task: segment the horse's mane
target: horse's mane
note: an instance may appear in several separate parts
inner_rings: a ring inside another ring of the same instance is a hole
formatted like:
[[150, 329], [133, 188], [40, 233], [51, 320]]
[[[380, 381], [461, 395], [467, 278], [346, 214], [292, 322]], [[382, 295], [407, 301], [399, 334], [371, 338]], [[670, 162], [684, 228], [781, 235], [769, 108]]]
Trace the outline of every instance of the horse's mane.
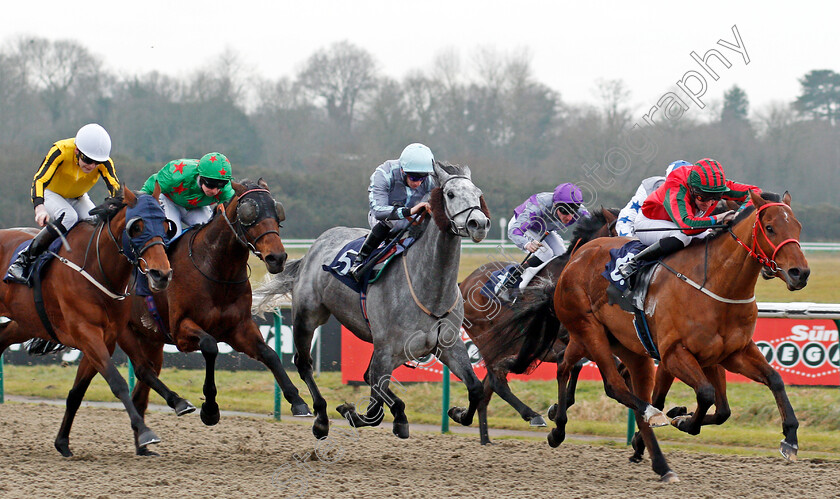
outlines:
[[[754, 205], [751, 203], [742, 210], [730, 224], [731, 228], [750, 216], [756, 209]], [[781, 202], [781, 196], [775, 192], [765, 191], [760, 194], [762, 199], [771, 202]], [[727, 232], [724, 230], [719, 230], [707, 238], [708, 240], [714, 239]]]
[[121, 194], [115, 197], [108, 197], [99, 205], [90, 210], [88, 214], [96, 216], [99, 222], [108, 223], [126, 204]]
[[[577, 222], [573, 230], [571, 243], [569, 245], [569, 249], [574, 248], [580, 242], [587, 242], [591, 240], [596, 232], [603, 228], [607, 223], [606, 219], [601, 210], [597, 210], [587, 216], [581, 217]], [[620, 210], [613, 208], [607, 210], [617, 217]]]

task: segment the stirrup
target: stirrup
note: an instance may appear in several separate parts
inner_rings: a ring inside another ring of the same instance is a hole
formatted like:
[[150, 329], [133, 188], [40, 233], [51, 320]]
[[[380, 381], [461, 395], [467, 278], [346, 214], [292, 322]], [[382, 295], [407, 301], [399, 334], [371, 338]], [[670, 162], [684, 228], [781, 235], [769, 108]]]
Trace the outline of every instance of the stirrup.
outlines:
[[631, 260], [622, 265], [618, 270], [619, 274], [626, 280], [627, 279], [637, 272], [639, 265], [635, 260]]
[[23, 284], [28, 284], [28, 281], [25, 276], [26, 271], [27, 267], [31, 265], [26, 265], [22, 262], [18, 260], [14, 261], [7, 271], [8, 276], [6, 280], [8, 282]]
[[348, 270], [347, 275], [354, 279], [357, 283], [361, 281], [361, 277], [360, 272], [364, 266], [364, 262], [359, 263], [354, 265]]

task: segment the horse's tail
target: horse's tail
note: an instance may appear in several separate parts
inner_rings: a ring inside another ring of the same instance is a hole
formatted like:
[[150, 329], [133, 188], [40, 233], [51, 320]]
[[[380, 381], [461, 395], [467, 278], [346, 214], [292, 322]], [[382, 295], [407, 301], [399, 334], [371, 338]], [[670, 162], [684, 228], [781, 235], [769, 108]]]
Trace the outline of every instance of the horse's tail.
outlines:
[[298, 259], [286, 263], [284, 270], [280, 273], [275, 275], [253, 292], [253, 298], [252, 313], [256, 315], [261, 315], [265, 312], [273, 311], [277, 306], [278, 299], [291, 293], [295, 282], [300, 272], [302, 260]]
[[39, 338], [34, 338], [27, 343], [27, 353], [31, 355], [44, 355], [69, 348], [65, 345], [51, 341]]
[[509, 371], [519, 374], [526, 372], [531, 365], [543, 357], [550, 350], [562, 328], [554, 313], [553, 306], [553, 298], [556, 284], [551, 284], [525, 288], [512, 306], [512, 312], [495, 324], [484, 336], [487, 340], [486, 347], [482, 353], [488, 366], [507, 358], [516, 356]]

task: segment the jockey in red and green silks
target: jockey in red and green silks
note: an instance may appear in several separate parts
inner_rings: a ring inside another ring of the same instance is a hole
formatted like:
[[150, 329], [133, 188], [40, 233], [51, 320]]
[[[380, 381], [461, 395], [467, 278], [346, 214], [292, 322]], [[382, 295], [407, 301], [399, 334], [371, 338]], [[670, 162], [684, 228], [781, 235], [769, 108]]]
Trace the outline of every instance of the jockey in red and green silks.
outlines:
[[[639, 267], [639, 262], [655, 260], [687, 246], [693, 239], [706, 237], [710, 226], [731, 221], [735, 215], [734, 210], [716, 215], [711, 215], [721, 198], [742, 203], [748, 198], [750, 190], [761, 191], [755, 186], [727, 180], [722, 165], [714, 159], [706, 158], [689, 167], [680, 168], [669, 175], [664, 184], [657, 189], [645, 200], [635, 222], [636, 234], [642, 244], [649, 245], [618, 269], [621, 275], [626, 278], [633, 274]], [[663, 229], [655, 231], [638, 229]]]
[[182, 159], [170, 161], [157, 173], [149, 177], [141, 190], [145, 193], [153, 193], [157, 181], [161, 190], [160, 203], [169, 219], [175, 223], [179, 232], [191, 226], [208, 222], [212, 216], [212, 206], [229, 200], [235, 195], [230, 183], [232, 176], [230, 161], [222, 154], [213, 152], [205, 155], [199, 160], [193, 159]]

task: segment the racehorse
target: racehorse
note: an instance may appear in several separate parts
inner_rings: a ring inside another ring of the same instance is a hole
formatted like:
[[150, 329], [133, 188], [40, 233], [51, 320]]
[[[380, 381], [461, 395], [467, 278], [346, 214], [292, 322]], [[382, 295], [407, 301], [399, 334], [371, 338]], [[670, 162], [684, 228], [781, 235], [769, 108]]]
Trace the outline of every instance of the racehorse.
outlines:
[[[66, 240], [71, 248], [58, 251], [58, 262], [51, 262], [43, 275], [41, 288], [47, 321], [40, 320], [34, 301], [33, 290], [24, 285], [0, 283], [0, 314], [11, 319], [0, 331], [0, 355], [9, 345], [33, 338], [47, 351], [65, 346], [79, 349], [93, 374], [88, 376], [80, 369], [67, 399], [67, 413], [61, 427], [69, 427], [92, 377], [97, 372], [103, 376], [114, 394], [120, 399], [129, 415], [137, 441], [145, 445], [160, 442], [158, 436], [148, 428], [133, 403], [126, 383], [111, 360], [119, 332], [127, 322], [130, 312], [130, 302], [122, 291], [127, 289], [131, 275], [135, 269], [147, 276], [150, 290], [163, 290], [169, 285], [172, 273], [165, 249], [167, 222], [157, 200], [159, 189], [152, 195], [136, 195], [124, 187], [120, 197], [110, 198], [89, 213], [98, 217], [98, 223], [80, 223], [67, 233]], [[23, 230], [10, 229], [0, 231], [0, 259], [7, 268], [13, 252], [20, 243], [32, 237], [31, 233]], [[65, 457], [72, 456], [68, 441], [60, 431], [54, 446]], [[142, 208], [146, 210], [144, 215], [135, 217], [134, 212]]]
[[[792, 292], [806, 286], [810, 270], [799, 244], [801, 226], [790, 206], [790, 194], [750, 193], [751, 205], [744, 209], [725, 231], [667, 257], [653, 275], [646, 302], [645, 311], [653, 343], [661, 358], [658, 387], [651, 403], [654, 374], [653, 359], [637, 336], [632, 315], [608, 303], [606, 291], [608, 283], [601, 275], [610, 258], [609, 251], [627, 243], [627, 238], [601, 239], [588, 243], [572, 256], [558, 283], [553, 298], [554, 314], [569, 331], [570, 340], [558, 369], [558, 409], [555, 416], [556, 427], [548, 436], [549, 445], [558, 446], [565, 437], [567, 399], [566, 384], [574, 364], [584, 356], [596, 361], [603, 377], [606, 394], [634, 410], [642, 439], [650, 451], [653, 469], [665, 481], [678, 481], [668, 465], [650, 428], [670, 424], [687, 433], [698, 434], [703, 424], [720, 424], [728, 411], [722, 367], [768, 386], [773, 394], [783, 420], [780, 451], [787, 460], [795, 460], [798, 450], [797, 421], [780, 376], [768, 363], [752, 339], [757, 316], [754, 290], [759, 274], [781, 278]], [[674, 375], [695, 389], [697, 406], [693, 413], [679, 416], [670, 421], [661, 411], [670, 380]], [[500, 324], [494, 333], [501, 336], [500, 342], [515, 341], [523, 334], [527, 335], [549, 312], [549, 306], [536, 295], [529, 303], [535, 321], [529, 324]], [[527, 341], [517, 360], [518, 367], [538, 358], [542, 353], [532, 346], [540, 341]], [[610, 357], [614, 353], [622, 360], [630, 375], [632, 390], [628, 389]], [[724, 415], [706, 415], [712, 404], [724, 409]], [[698, 289], [688, 289], [687, 282]]]
[[[299, 416], [309, 415], [310, 411], [282, 367], [279, 357], [265, 342], [250, 313], [252, 302], [247, 259], [251, 252], [262, 259], [269, 273], [282, 272], [287, 257], [279, 232], [279, 224], [286, 218], [282, 205], [273, 198], [266, 183], [261, 179], [257, 182], [245, 180], [241, 183], [231, 183], [236, 196], [224, 206], [220, 205], [213, 219], [205, 225], [193, 227], [172, 243], [169, 249], [169, 256], [175, 275], [167, 291], [154, 294], [154, 302], [159, 318], [152, 315], [143, 296], [134, 296], [130, 319], [119, 335], [118, 343], [132, 361], [138, 380], [133, 395], [134, 404], [141, 416], [145, 414], [150, 387], [154, 388], [180, 416], [193, 411], [194, 407], [158, 379], [162, 365], [164, 343], [174, 343], [183, 352], [201, 351], [206, 361], [206, 374], [203, 389], [205, 399], [199, 416], [205, 425], [215, 425], [220, 418], [214, 374], [219, 340], [227, 343], [234, 349], [260, 361], [270, 369], [292, 407], [292, 414]], [[96, 373], [83, 357], [79, 367], [80, 372], [91, 377]], [[137, 455], [156, 455], [137, 440]], [[70, 430], [69, 425], [63, 429], [65, 436]]]
[[403, 268], [390, 268], [366, 291], [367, 317], [362, 311], [359, 294], [322, 269], [347, 243], [365, 235], [365, 230], [343, 227], [333, 228], [320, 235], [302, 259], [290, 262], [285, 270], [258, 291], [265, 291], [266, 299], [292, 291], [293, 332], [296, 349], [295, 364], [312, 395], [315, 414], [313, 434], [320, 439], [330, 432], [325, 402], [313, 378], [310, 346], [315, 327], [326, 322], [331, 313], [359, 338], [373, 344], [374, 350], [364, 379], [372, 388], [366, 415], [357, 414], [353, 406], [345, 404], [336, 409], [355, 426], [377, 426], [384, 418], [383, 403], [388, 405], [394, 417], [393, 433], [401, 438], [408, 438], [409, 432], [404, 403], [389, 388], [392, 371], [400, 365], [432, 353], [468, 386], [469, 408], [450, 408], [449, 416], [460, 424], [469, 425], [482, 395], [481, 384], [471, 367], [466, 347], [459, 337], [463, 315], [463, 302], [457, 281], [462, 236], [478, 242], [486, 236], [491, 221], [481, 191], [472, 183], [470, 168], [435, 162], [433, 175], [438, 186], [431, 193], [430, 201], [434, 224], [424, 221], [422, 236], [391, 266]]
[[[482, 288], [494, 272], [514, 263], [512, 262], [494, 261], [483, 265], [474, 271], [458, 285], [465, 300], [463, 327], [483, 356], [485, 347], [491, 339], [485, 335], [499, 320], [503, 320], [517, 309], [516, 302], [503, 304], [496, 298], [491, 298], [481, 293]], [[507, 379], [510, 363], [519, 350], [511, 344], [507, 351], [507, 355], [495, 362], [488, 364], [485, 358], [486, 376], [482, 381], [484, 397], [478, 408], [480, 435], [482, 445], [490, 443], [487, 422], [487, 407], [494, 392], [514, 408], [531, 427], [546, 426], [543, 417], [525, 404], [511, 392]], [[615, 223], [618, 210], [603, 209], [599, 212], [583, 218], [576, 223], [568, 252], [551, 260], [535, 276], [533, 282], [555, 282], [565, 266], [572, 251], [582, 244], [598, 237], [615, 235]], [[550, 348], [540, 360], [548, 362], [556, 362], [557, 357], [562, 355], [568, 340], [568, 333], [563, 329], [557, 336]], [[572, 373], [571, 384], [575, 385], [580, 368], [579, 367]], [[559, 322], [554, 321], [546, 327], [560, 328]]]

